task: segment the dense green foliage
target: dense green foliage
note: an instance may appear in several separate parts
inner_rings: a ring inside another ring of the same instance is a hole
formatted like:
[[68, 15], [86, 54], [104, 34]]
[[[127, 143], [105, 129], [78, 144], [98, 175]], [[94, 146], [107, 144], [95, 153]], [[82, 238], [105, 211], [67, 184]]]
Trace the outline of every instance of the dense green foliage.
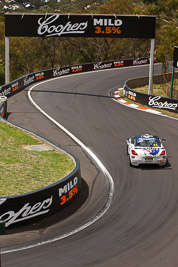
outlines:
[[[140, 39], [107, 39], [93, 38], [10, 38], [10, 54], [11, 80], [28, 73], [57, 66], [62, 66], [90, 62], [112, 60], [117, 60], [125, 58], [142, 57], [149, 56], [150, 52], [150, 40]], [[173, 60], [173, 52], [174, 48], [177, 44], [178, 29], [177, 14], [178, 4], [177, 0], [171, 0], [167, 1], [161, 0], [112, 0], [61, 0], [59, 3], [54, 0], [49, 0], [47, 5], [44, 1], [34, 0], [25, 0], [25, 2], [35, 5], [37, 9], [31, 12], [49, 12], [103, 14], [128, 14], [157, 15], [156, 30], [156, 46], [155, 48], [157, 60], [163, 63], [165, 70], [169, 60]], [[0, 69], [0, 84], [4, 81], [4, 21], [4, 14], [0, 18]], [[24, 11], [23, 5], [17, 12]]]

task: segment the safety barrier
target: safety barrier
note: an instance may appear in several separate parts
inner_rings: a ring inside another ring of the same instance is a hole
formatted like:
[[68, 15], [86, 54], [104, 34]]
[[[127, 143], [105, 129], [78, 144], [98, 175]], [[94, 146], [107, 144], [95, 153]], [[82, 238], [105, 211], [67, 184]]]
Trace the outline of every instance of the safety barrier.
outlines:
[[21, 90], [36, 82], [66, 75], [79, 73], [91, 71], [103, 70], [105, 69], [120, 68], [130, 66], [135, 66], [149, 64], [149, 58], [136, 58], [134, 59], [126, 59], [115, 61], [99, 62], [93, 63], [89, 63], [78, 65], [59, 67], [51, 69], [40, 71], [34, 73], [28, 74], [20, 78], [15, 80], [10, 83], [0, 87], [0, 96], [6, 96], [8, 97]]
[[[167, 98], [159, 96], [146, 94], [133, 90], [135, 88], [143, 86], [148, 85], [149, 81], [149, 77], [142, 77], [140, 78], [136, 78], [128, 80], [125, 83], [123, 92], [126, 97], [138, 103], [154, 108], [166, 110], [171, 112], [178, 113], [178, 100], [176, 99]], [[158, 75], [153, 77], [153, 83], [158, 84], [162, 82], [162, 75]], [[178, 77], [178, 71], [175, 76]], [[169, 75], [171, 80], [171, 74], [167, 74]]]
[[[1, 228], [3, 233], [3, 224], [6, 228], [10, 226], [14, 226], [22, 224], [29, 224], [40, 220], [46, 217], [54, 214], [65, 207], [69, 204], [80, 194], [82, 181], [80, 170], [80, 165], [78, 159], [66, 152], [64, 152], [70, 155], [75, 162], [75, 167], [73, 171], [68, 175], [62, 179], [55, 183], [50, 185], [31, 192], [19, 195], [3, 197], [0, 197], [0, 214]], [[48, 142], [48, 145], [52, 146], [56, 150], [61, 150], [56, 146]], [[45, 142], [47, 141], [39, 137]]]

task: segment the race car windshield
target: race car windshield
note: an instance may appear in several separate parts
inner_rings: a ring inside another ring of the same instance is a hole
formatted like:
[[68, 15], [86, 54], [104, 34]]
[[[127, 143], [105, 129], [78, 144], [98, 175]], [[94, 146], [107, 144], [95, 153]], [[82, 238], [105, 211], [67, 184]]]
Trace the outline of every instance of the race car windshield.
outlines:
[[140, 137], [140, 138], [135, 139], [134, 145], [136, 146], [147, 147], [159, 147], [161, 146], [160, 142], [158, 138], [150, 138], [148, 139]]

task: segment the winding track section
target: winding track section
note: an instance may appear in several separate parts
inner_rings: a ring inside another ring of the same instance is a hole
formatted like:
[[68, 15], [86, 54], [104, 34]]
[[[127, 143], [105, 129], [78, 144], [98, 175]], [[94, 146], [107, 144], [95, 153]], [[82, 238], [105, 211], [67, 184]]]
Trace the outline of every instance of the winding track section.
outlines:
[[[94, 153], [102, 162], [114, 180], [115, 190], [110, 209], [97, 221], [89, 227], [75, 234], [63, 239], [33, 248], [1, 255], [2, 266], [73, 266], [126, 266], [130, 267], [135, 266], [177, 266], [178, 260], [177, 250], [178, 242], [178, 172], [177, 159], [178, 143], [176, 142], [178, 130], [178, 124], [176, 120], [128, 108], [115, 102], [109, 95], [110, 91], [123, 86], [123, 82], [128, 78], [144, 76], [148, 74], [148, 66], [142, 66], [123, 69], [88, 73], [53, 80], [35, 87], [32, 93], [32, 97], [43, 110], [72, 133]], [[9, 120], [35, 132], [57, 144], [77, 156], [81, 163], [82, 175], [88, 186], [88, 199], [75, 213], [59, 222], [31, 227], [28, 231], [24, 228], [16, 234], [9, 233], [7, 237], [1, 237], [2, 252], [53, 239], [70, 232], [85, 224], [100, 212], [107, 197], [109, 185], [96, 163], [83, 149], [56, 126], [37, 111], [27, 100], [27, 91], [24, 91], [12, 97], [8, 101]], [[133, 135], [146, 132], [154, 133], [167, 140], [166, 145], [169, 157], [169, 165], [165, 168], [149, 167], [130, 168], [127, 157], [125, 139]], [[160, 66], [156, 65], [155, 74], [160, 72]]]

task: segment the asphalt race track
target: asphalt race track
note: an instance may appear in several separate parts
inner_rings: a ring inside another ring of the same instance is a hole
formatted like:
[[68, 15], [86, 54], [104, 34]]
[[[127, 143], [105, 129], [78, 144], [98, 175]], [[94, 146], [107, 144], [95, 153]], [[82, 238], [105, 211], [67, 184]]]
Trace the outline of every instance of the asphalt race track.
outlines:
[[[73, 215], [64, 217], [62, 221], [58, 221], [59, 214], [49, 220], [29, 227], [19, 228], [15, 235], [11, 229], [6, 236], [1, 236], [1, 267], [48, 266], [78, 267], [82, 266], [103, 267], [140, 267], [144, 266], [159, 267], [178, 267], [178, 162], [177, 158], [178, 144], [177, 140], [178, 130], [178, 121], [170, 118], [160, 116], [129, 108], [118, 103], [110, 97], [110, 91], [122, 87], [125, 80], [134, 77], [148, 76], [148, 66], [140, 66], [121, 69], [88, 73], [60, 78], [40, 84], [33, 89], [31, 95], [36, 104], [81, 141], [101, 161], [112, 177], [114, 184], [114, 191], [111, 206], [97, 221], [97, 217], [106, 205], [110, 188], [108, 181], [96, 162], [90, 155], [65, 133], [30, 104], [27, 98], [27, 90], [23, 91], [8, 99], [8, 108], [9, 116], [8, 120], [33, 131], [57, 144], [73, 154], [80, 160], [82, 175], [84, 182], [84, 192]], [[169, 158], [169, 164], [164, 168], [148, 166], [135, 168], [130, 167], [126, 151], [125, 139], [139, 133], [149, 133], [158, 135], [167, 140], [165, 144]], [[160, 65], [155, 65], [155, 74], [160, 73]], [[81, 231], [80, 227], [90, 225]], [[95, 223], [87, 224], [95, 219]]]

